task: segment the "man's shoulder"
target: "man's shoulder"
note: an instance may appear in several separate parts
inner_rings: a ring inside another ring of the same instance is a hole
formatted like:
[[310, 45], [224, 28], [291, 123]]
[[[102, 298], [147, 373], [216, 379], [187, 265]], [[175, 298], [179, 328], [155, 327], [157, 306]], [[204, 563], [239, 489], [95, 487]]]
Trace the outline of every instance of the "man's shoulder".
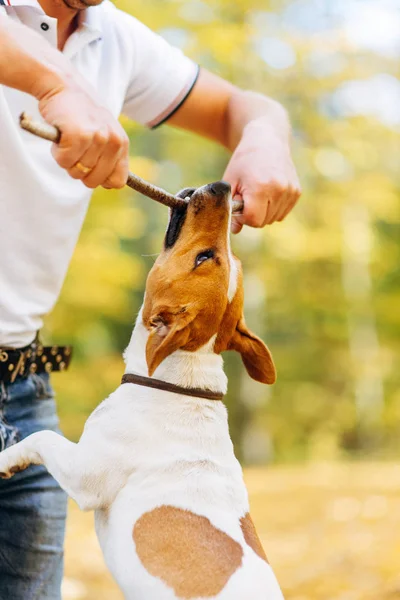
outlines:
[[125, 37], [129, 40], [134, 41], [131, 36], [134, 35], [139, 36], [147, 27], [139, 20], [130, 14], [118, 8], [109, 0], [104, 0], [101, 5], [87, 9], [90, 10], [94, 9], [99, 11], [102, 22], [102, 28], [105, 33], [114, 33], [120, 37]]

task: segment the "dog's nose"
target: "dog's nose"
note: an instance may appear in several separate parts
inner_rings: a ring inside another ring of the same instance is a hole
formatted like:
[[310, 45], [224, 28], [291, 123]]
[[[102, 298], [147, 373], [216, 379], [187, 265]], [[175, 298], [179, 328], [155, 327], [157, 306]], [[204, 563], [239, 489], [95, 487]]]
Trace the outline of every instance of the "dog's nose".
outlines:
[[231, 191], [231, 187], [230, 184], [224, 181], [219, 181], [213, 183], [209, 185], [209, 189], [211, 193], [212, 194], [216, 196], [228, 195]]

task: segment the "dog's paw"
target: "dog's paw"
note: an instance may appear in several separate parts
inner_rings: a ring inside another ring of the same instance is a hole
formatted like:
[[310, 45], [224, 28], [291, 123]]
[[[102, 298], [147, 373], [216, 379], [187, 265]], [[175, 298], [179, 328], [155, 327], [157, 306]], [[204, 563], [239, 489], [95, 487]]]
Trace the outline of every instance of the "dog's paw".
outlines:
[[14, 474], [23, 470], [29, 465], [17, 460], [21, 458], [16, 451], [16, 446], [14, 446], [0, 453], [0, 479], [10, 479]]
[[10, 479], [14, 474], [20, 470], [18, 467], [7, 467], [6, 465], [2, 465], [0, 461], [0, 478], [3, 479]]
[[14, 474], [11, 469], [8, 471], [0, 471], [0, 478], [3, 479], [10, 479], [13, 475]]

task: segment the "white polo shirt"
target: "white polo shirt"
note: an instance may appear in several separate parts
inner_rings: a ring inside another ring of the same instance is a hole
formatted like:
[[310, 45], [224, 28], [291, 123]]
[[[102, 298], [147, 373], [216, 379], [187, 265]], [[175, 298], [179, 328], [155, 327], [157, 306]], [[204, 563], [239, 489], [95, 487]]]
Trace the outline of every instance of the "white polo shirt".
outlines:
[[[40, 120], [37, 101], [29, 95], [0, 85], [0, 346], [21, 347], [30, 343], [41, 326], [43, 316], [51, 310], [58, 297], [87, 209], [91, 193], [81, 182], [73, 179], [55, 163], [50, 151], [51, 144], [21, 130], [18, 124], [19, 114], [23, 111]], [[180, 52], [131, 16], [119, 10], [107, 0], [101, 5], [88, 8], [81, 16], [79, 26], [66, 43], [64, 53], [76, 68], [98, 92], [98, 99], [116, 117], [123, 113], [137, 122], [150, 126], [158, 124], [173, 112], [188, 94], [196, 79], [198, 67]], [[45, 14], [36, 0], [0, 0], [0, 9], [9, 16], [36, 30], [57, 48], [57, 21]]]

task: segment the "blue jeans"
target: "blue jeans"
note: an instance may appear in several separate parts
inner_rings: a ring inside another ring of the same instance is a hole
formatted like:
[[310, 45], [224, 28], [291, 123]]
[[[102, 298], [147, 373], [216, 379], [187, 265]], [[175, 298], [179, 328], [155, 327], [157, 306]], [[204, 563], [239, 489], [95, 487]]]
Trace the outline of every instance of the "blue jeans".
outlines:
[[[66, 512], [66, 495], [55, 481], [42, 466], [32, 466], [16, 474], [9, 480], [0, 480], [0, 600], [60, 600], [63, 565], [63, 547]], [[47, 374], [31, 376], [6, 386], [0, 383], [0, 449], [26, 437], [30, 434], [45, 429], [58, 431], [58, 423], [53, 392]]]

